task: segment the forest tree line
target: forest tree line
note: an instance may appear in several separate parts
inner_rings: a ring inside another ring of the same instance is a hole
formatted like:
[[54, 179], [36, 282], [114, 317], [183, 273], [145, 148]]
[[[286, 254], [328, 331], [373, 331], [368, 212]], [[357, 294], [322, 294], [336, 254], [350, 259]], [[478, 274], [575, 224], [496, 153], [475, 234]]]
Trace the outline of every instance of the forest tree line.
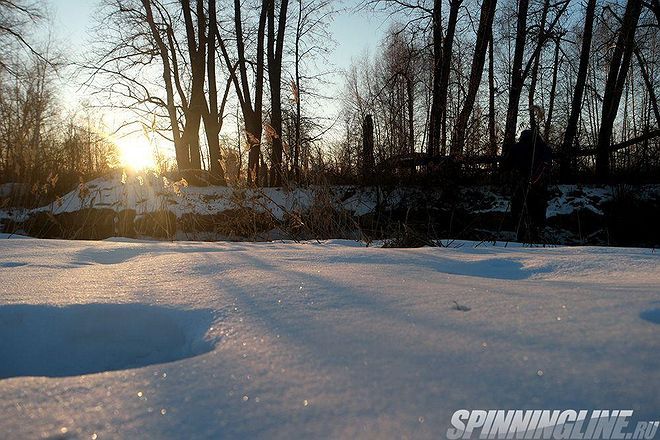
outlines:
[[[506, 155], [521, 128], [533, 128], [553, 146], [558, 181], [597, 179], [605, 182], [620, 175], [656, 176], [660, 168], [660, 113], [657, 100], [658, 82], [660, 7], [658, 0], [597, 1], [559, 0], [370, 0], [353, 13], [383, 12], [393, 20], [378, 50], [355, 61], [344, 75], [344, 92], [335, 99], [341, 111], [335, 121], [324, 118], [320, 106], [328, 89], [324, 58], [331, 46], [328, 24], [341, 4], [327, 0], [175, 0], [103, 0], [96, 18], [92, 47], [74, 64], [85, 85], [110, 109], [132, 112], [135, 124], [174, 146], [176, 165], [180, 171], [206, 169], [213, 181], [275, 186], [324, 178], [337, 182], [359, 182], [368, 176], [495, 175], [500, 158]], [[42, 12], [38, 3], [0, 1], [3, 12], [0, 33], [4, 48], [0, 56], [1, 165], [4, 176], [64, 167], [92, 172], [106, 169], [109, 163], [99, 158], [113, 147], [96, 141], [91, 116], [64, 121], [48, 86], [49, 71], [56, 68], [57, 59], [32, 46], [24, 36]]]
[[617, 2], [589, 0], [510, 0], [407, 2], [396, 0], [371, 1], [371, 7], [385, 9], [401, 19], [389, 29], [380, 51], [355, 62], [348, 73], [343, 105], [346, 142], [341, 155], [359, 171], [361, 156], [353, 153], [362, 136], [365, 116], [373, 114], [375, 161], [393, 165], [392, 158], [408, 158], [411, 164], [428, 163], [429, 158], [439, 157], [436, 163], [462, 166], [463, 171], [479, 172], [495, 169], [499, 158], [506, 155], [521, 129], [534, 129], [553, 146], [557, 181], [572, 181], [586, 178], [607, 181], [614, 175], [656, 175], [660, 169], [660, 116], [657, 99], [660, 84], [658, 79], [660, 10], [657, 0]]
[[31, 38], [36, 30], [47, 18], [43, 5], [33, 2], [0, 0], [0, 183], [18, 182], [35, 195], [54, 189], [69, 189], [83, 177], [88, 178], [104, 173], [117, 163], [117, 153], [115, 145], [103, 134], [102, 121], [91, 107], [82, 103], [72, 108], [65, 109], [59, 96], [57, 80], [59, 73], [65, 66], [65, 60], [49, 41], [35, 41]]

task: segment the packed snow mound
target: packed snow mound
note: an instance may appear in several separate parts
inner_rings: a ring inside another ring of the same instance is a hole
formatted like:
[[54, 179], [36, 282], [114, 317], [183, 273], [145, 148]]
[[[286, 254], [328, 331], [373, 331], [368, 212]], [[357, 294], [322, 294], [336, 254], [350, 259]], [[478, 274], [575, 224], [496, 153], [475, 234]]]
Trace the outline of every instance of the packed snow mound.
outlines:
[[212, 320], [212, 312], [203, 310], [185, 311], [139, 304], [83, 304], [62, 307], [42, 305], [9, 305], [0, 307], [0, 360], [0, 379], [21, 376], [38, 376], [61, 377], [141, 367], [148, 365], [169, 362], [198, 355], [211, 350], [214, 346], [213, 341], [203, 338]]

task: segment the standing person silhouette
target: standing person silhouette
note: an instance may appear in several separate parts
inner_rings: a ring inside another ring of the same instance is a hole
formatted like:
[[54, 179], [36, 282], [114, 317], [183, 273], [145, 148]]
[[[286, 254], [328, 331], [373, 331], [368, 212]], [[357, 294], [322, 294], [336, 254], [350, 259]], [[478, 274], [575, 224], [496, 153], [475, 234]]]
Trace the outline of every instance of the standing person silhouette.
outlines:
[[521, 133], [518, 141], [512, 147], [503, 162], [503, 168], [509, 175], [512, 187], [511, 206], [511, 213], [517, 241], [531, 241], [539, 238], [539, 233], [545, 224], [548, 199], [547, 186], [552, 157], [551, 149], [537, 131], [527, 129]]

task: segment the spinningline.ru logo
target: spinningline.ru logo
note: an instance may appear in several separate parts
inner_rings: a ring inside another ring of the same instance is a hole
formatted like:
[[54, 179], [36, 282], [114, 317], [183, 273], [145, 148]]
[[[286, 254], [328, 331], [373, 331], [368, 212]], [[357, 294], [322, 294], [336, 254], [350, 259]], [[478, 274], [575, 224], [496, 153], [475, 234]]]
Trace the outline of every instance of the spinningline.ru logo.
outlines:
[[[633, 424], [630, 420], [633, 416], [633, 410], [470, 410], [462, 409], [455, 412], [451, 419], [451, 426], [447, 431], [446, 437], [451, 440], [478, 438], [483, 439], [563, 439], [576, 440], [599, 439], [644, 440], [654, 439], [660, 425], [660, 421], [639, 421]], [[478, 437], [475, 431], [479, 431]]]

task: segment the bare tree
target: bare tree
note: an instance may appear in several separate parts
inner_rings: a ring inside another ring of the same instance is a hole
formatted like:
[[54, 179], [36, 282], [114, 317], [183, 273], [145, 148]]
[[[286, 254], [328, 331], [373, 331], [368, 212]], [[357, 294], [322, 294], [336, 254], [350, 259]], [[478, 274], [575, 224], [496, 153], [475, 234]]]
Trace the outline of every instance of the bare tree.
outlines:
[[225, 174], [221, 164], [222, 162], [222, 157], [220, 149], [220, 132], [222, 128], [224, 119], [225, 106], [227, 102], [231, 84], [231, 76], [234, 72], [234, 68], [230, 65], [230, 75], [226, 82], [224, 93], [218, 105], [218, 93], [216, 73], [216, 45], [217, 13], [216, 0], [208, 0], [208, 11], [209, 17], [207, 41], [208, 40], [207, 62], [206, 62], [208, 82], [208, 111], [204, 111], [204, 123], [209, 151], [209, 170], [212, 176], [220, 182], [225, 182]]
[[450, 9], [447, 26], [442, 48], [442, 56], [440, 76], [440, 81], [437, 89], [433, 92], [438, 94], [437, 102], [438, 104], [437, 109], [441, 123], [441, 132], [440, 151], [442, 155], [446, 155], [447, 145], [447, 101], [451, 66], [453, 57], [453, 47], [459, 13], [463, 0], [450, 0]]
[[[551, 7], [549, 0], [544, 0], [540, 21], [538, 25], [538, 35], [536, 44], [526, 63], [523, 68], [524, 51], [529, 31], [527, 24], [527, 17], [529, 6], [529, 0], [521, 0], [518, 5], [517, 23], [514, 56], [512, 66], [512, 74], [504, 137], [503, 153], [506, 154], [515, 140], [515, 136], [518, 120], [520, 99], [526, 78], [531, 74], [531, 81], [529, 99], [533, 102], [541, 53], [545, 45], [551, 38], [561, 18], [567, 9], [571, 0], [562, 0], [551, 6], [557, 10], [553, 19], [548, 24], [548, 17]], [[533, 110], [534, 105], [529, 106], [531, 127], [536, 127], [537, 122]]]
[[489, 138], [489, 149], [488, 154], [493, 157], [496, 156], [498, 147], [497, 142], [495, 118], [496, 120], [496, 105], [495, 100], [496, 96], [495, 73], [494, 37], [491, 23], [491, 27], [489, 35], [489, 59], [488, 74], [489, 96], [489, 111], [488, 116]]
[[[219, 28], [216, 29], [218, 40], [227, 69], [232, 69], [235, 63], [238, 75], [232, 73], [232, 79], [243, 117], [245, 128], [245, 135], [248, 147], [248, 183], [258, 184], [261, 153], [261, 145], [263, 114], [264, 58], [265, 31], [268, 13], [269, 0], [261, 2], [256, 35], [256, 53], [254, 59], [248, 57], [246, 50], [246, 36], [243, 29], [242, 9], [240, 0], [234, 0], [233, 19], [236, 43], [236, 61], [232, 61], [226, 44], [220, 35]], [[252, 96], [249, 72], [254, 64], [254, 99]]]
[[282, 182], [282, 102], [281, 98], [282, 76], [282, 63], [287, 16], [288, 0], [280, 0], [279, 10], [277, 15], [278, 21], [277, 31], [275, 27], [276, 9], [275, 0], [268, 0], [269, 5], [268, 10], [267, 55], [269, 80], [271, 96], [271, 108], [270, 123], [272, 130], [271, 136], [272, 148], [270, 183], [271, 186], [281, 186]]
[[598, 134], [598, 138], [596, 158], [596, 174], [601, 179], [608, 179], [610, 171], [610, 147], [614, 121], [618, 112], [619, 104], [630, 65], [635, 43], [634, 38], [642, 7], [642, 0], [628, 0], [616, 43], [611, 60], [604, 91], [600, 128]]
[[324, 115], [321, 102], [331, 100], [323, 90], [328, 82], [326, 78], [334, 71], [330, 68], [316, 69], [319, 61], [324, 65], [328, 64], [325, 59], [333, 40], [328, 28], [328, 24], [336, 12], [333, 0], [299, 0], [295, 13], [295, 34], [293, 38], [292, 57], [293, 62], [290, 85], [291, 93], [291, 113], [290, 129], [288, 133], [289, 157], [296, 181], [301, 182], [301, 171], [308, 171], [311, 148], [311, 144], [320, 140], [320, 123], [324, 120], [334, 122]]
[[199, 137], [202, 116], [205, 112], [207, 104], [204, 92], [207, 41], [206, 30], [206, 18], [204, 9], [203, 0], [195, 0], [196, 6], [196, 20], [193, 19], [190, 0], [180, 0], [184, 20], [191, 77], [191, 91], [189, 105], [186, 110], [186, 123], [182, 136], [184, 145], [189, 149], [190, 165], [192, 169], [201, 169], [201, 155]]
[[[217, 91], [218, 71], [216, 67], [216, 12], [209, 18], [207, 11], [215, 11], [215, 1], [195, 0], [193, 4], [188, 0], [164, 3], [159, 0], [106, 0], [104, 12], [98, 28], [99, 41], [91, 56], [81, 66], [92, 73], [86, 84], [105, 100], [100, 106], [129, 108], [139, 116], [138, 121], [149, 125], [155, 120], [155, 132], [174, 145], [177, 165], [180, 170], [203, 168], [200, 133], [203, 121], [209, 153], [209, 172], [218, 183], [224, 182], [219, 143], [219, 136], [230, 86], [225, 86], [225, 93], [219, 97]], [[152, 77], [153, 72], [159, 76], [159, 81]], [[208, 77], [208, 95], [205, 85]]]
[[562, 145], [560, 151], [560, 178], [565, 181], [570, 174], [570, 154], [577, 132], [579, 118], [582, 110], [583, 98], [588, 71], [591, 46], [596, 5], [596, 0], [588, 0], [586, 8], [580, 55], [580, 61], [575, 84], [571, 107], [570, 115], [567, 122]]
[[524, 82], [523, 71], [523, 59], [527, 33], [527, 20], [529, 4], [529, 0], [518, 0], [517, 20], [514, 55], [511, 68], [511, 80], [509, 98], [504, 135], [503, 153], [506, 154], [515, 140], [515, 135], [517, 127], [519, 100], [521, 95]]
[[432, 12], [432, 42], [433, 54], [432, 71], [431, 106], [429, 118], [429, 140], [427, 146], [427, 155], [432, 156], [437, 155], [440, 151], [440, 144], [442, 125], [442, 108], [445, 104], [441, 102], [443, 54], [442, 39], [442, 0], [434, 0]]
[[[172, 132], [177, 164], [180, 169], [187, 169], [191, 167], [191, 163], [189, 145], [186, 141], [180, 128], [175, 95], [174, 82], [176, 81], [183, 107], [187, 107], [187, 100], [185, 94], [182, 94], [182, 90], [178, 76], [179, 71], [176, 62], [177, 53], [171, 24], [166, 24], [166, 37], [169, 44], [166, 44], [159, 24], [154, 15], [152, 5], [152, 0], [141, 0], [144, 11], [144, 17], [156, 46], [156, 51], [162, 63], [162, 76], [166, 96], [164, 101], [158, 98], [152, 98], [151, 94], [146, 90], [145, 101], [156, 102], [166, 107]], [[120, 59], [129, 59], [133, 54], [113, 54], [108, 61], [116, 57]], [[117, 50], [130, 45], [129, 41], [122, 41], [116, 46]], [[138, 81], [129, 78], [129, 87], [134, 86]], [[138, 13], [136, 9], [123, 8], [124, 11]], [[127, 75], [117, 72], [122, 79], [127, 79]], [[106, 63], [101, 63], [100, 69], [105, 69]], [[122, 11], [122, 4], [118, 2], [117, 7]], [[159, 9], [160, 17], [164, 18], [164, 13]], [[174, 66], [170, 63], [172, 58]]]
[[453, 131], [451, 153], [452, 156], [460, 156], [463, 152], [465, 140], [465, 132], [469, 118], [472, 112], [477, 93], [481, 82], [489, 40], [491, 39], [493, 22], [497, 0], [483, 0], [481, 10], [480, 19], [471, 70], [468, 91], [461, 111], [459, 115]]
[[30, 2], [23, 0], [0, 0], [0, 70], [14, 72], [9, 59], [13, 56], [13, 51], [17, 46], [25, 50], [45, 62], [50, 63], [48, 59], [44, 57], [29, 36], [34, 33], [34, 26], [44, 19], [44, 6], [38, 1]]

